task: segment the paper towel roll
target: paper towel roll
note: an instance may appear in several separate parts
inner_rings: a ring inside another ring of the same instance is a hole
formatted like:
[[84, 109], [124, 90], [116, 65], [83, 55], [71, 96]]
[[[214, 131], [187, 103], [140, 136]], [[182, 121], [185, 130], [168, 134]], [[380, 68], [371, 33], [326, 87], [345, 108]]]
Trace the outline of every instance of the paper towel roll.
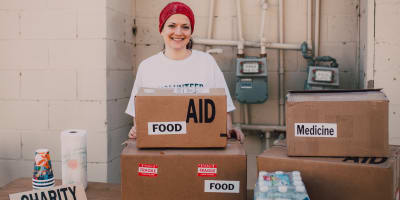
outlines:
[[73, 184], [80, 183], [84, 186], [85, 190], [87, 186], [87, 132], [84, 130], [76, 130], [72, 129], [70, 130], [66, 130], [61, 132], [60, 137], [61, 135], [61, 145], [62, 167], [62, 185], [69, 184]]

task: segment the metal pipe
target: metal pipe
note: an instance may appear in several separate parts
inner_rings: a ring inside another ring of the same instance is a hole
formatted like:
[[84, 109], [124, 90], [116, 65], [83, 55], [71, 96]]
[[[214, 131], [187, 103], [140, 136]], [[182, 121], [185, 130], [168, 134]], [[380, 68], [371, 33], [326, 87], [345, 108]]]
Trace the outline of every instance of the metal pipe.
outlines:
[[236, 0], [237, 18], [238, 27], [239, 39], [239, 43], [237, 43], [238, 52], [238, 56], [239, 55], [243, 56], [244, 54], [244, 41], [242, 29], [242, 22], [241, 9], [240, 0]]
[[249, 116], [248, 107], [249, 105], [248, 104], [244, 104], [244, 114], [245, 120], [244, 120], [246, 125], [249, 125]]
[[212, 35], [213, 20], [214, 16], [214, 0], [210, 0], [210, 5], [209, 9], [210, 13], [209, 14], [208, 27], [207, 38], [210, 39], [211, 39]]
[[261, 5], [262, 10], [260, 24], [260, 55], [261, 57], [265, 57], [266, 55], [266, 46], [265, 48], [266, 39], [264, 35], [265, 23], [265, 19], [266, 13], [268, 6], [267, 0], [263, 0], [263, 1]]
[[286, 131], [286, 126], [282, 126], [264, 125], [255, 125], [247, 124], [249, 125], [243, 124], [239, 124], [241, 125], [235, 124], [237, 126], [241, 126], [239, 127], [243, 130], [258, 130], [266, 132], [278, 131], [282, 131], [282, 132]]
[[316, 57], [319, 56], [319, 35], [320, 27], [319, 29], [320, 23], [320, 0], [316, 0], [315, 9], [315, 37], [314, 43], [315, 41], [315, 47], [314, 52]]
[[312, 27], [311, 22], [312, 24], [312, 0], [307, 0], [307, 43], [309, 47], [312, 47], [312, 37], [311, 30], [312, 32]]
[[[209, 45], [224, 46], [239, 46], [237, 45], [242, 42], [239, 41], [233, 40], [221, 40], [209, 39], [197, 38], [193, 38], [193, 42], [197, 44]], [[266, 42], [264, 46], [268, 49], [277, 49], [296, 50], [301, 50], [301, 44], [282, 43], [278, 43]], [[243, 41], [243, 45], [249, 47], [260, 47], [260, 42], [252, 41]]]
[[[279, 75], [278, 79], [279, 83], [278, 82], [279, 92], [279, 125], [283, 125], [284, 123], [284, 75], [284, 57], [283, 50], [280, 50], [279, 53]], [[283, 43], [284, 40], [283, 35], [283, 0], [279, 0], [279, 39], [280, 43]]]

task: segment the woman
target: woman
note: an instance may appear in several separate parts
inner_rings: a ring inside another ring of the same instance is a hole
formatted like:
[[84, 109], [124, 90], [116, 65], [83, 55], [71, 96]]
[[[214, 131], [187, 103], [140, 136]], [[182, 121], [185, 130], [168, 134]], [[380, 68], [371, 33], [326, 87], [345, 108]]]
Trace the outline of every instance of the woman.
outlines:
[[[132, 93], [126, 112], [128, 114], [135, 117], [134, 102], [134, 97], [140, 87], [159, 88], [192, 87], [219, 88], [225, 88], [227, 99], [227, 122], [228, 138], [235, 135], [239, 141], [244, 141], [244, 136], [240, 129], [233, 128], [230, 113], [235, 109], [224, 78], [222, 73], [213, 57], [206, 53], [192, 49], [192, 41], [191, 37], [194, 30], [195, 21], [193, 11], [186, 5], [179, 2], [171, 2], [161, 12], [159, 18], [159, 31], [164, 41], [165, 49], [161, 52], [144, 60], [140, 63], [133, 88]], [[129, 132], [129, 138], [136, 138], [135, 124]]]

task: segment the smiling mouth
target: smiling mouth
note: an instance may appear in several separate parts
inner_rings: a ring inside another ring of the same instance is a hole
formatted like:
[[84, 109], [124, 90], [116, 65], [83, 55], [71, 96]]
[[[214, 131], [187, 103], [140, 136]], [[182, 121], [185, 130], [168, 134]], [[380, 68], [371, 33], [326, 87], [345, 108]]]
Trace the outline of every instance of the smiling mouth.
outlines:
[[183, 41], [185, 39], [183, 38], [171, 38], [171, 40], [178, 41]]

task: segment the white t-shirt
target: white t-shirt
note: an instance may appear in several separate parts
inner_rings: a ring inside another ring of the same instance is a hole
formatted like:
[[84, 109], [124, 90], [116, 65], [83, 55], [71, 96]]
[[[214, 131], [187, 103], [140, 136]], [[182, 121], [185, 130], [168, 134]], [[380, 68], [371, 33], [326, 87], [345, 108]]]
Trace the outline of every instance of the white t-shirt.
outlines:
[[154, 88], [166, 88], [189, 87], [212, 88], [225, 88], [227, 99], [227, 112], [231, 112], [235, 109], [227, 86], [224, 77], [215, 60], [211, 55], [197, 50], [193, 50], [190, 56], [182, 60], [173, 60], [167, 57], [161, 52], [146, 59], [140, 63], [128, 105], [126, 111], [126, 113], [134, 117], [135, 115], [134, 97], [141, 87]]

